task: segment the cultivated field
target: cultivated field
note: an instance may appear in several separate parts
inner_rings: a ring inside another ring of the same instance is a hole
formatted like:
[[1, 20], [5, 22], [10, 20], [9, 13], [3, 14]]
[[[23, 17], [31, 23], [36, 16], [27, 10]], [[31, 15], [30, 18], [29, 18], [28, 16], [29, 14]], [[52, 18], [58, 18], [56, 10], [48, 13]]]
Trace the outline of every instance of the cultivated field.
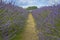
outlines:
[[10, 4], [0, 4], [0, 40], [60, 40], [60, 5], [52, 6], [44, 7], [33, 10], [32, 9], [30, 13], [28, 10], [27, 10], [20, 7], [14, 6]]

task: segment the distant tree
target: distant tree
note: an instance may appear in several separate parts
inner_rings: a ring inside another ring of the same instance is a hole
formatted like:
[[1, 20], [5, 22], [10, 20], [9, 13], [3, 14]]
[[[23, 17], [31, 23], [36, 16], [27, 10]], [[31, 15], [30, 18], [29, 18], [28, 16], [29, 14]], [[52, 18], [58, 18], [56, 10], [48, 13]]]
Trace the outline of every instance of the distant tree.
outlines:
[[38, 8], [36, 6], [32, 6], [25, 9], [29, 10], [33, 10]]

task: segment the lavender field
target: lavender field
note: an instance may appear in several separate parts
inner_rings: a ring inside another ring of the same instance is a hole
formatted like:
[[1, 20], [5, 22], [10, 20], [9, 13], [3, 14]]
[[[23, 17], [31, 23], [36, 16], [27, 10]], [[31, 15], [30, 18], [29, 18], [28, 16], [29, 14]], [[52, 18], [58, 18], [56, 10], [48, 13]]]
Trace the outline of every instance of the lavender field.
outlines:
[[37, 30], [39, 31], [38, 36], [39, 36], [39, 40], [60, 40], [60, 5], [55, 6], [43, 7], [39, 9], [33, 10], [32, 13], [35, 19], [37, 25], [36, 26]]
[[[30, 7], [26, 9], [18, 6], [12, 5], [11, 3], [6, 4], [3, 2], [3, 3], [0, 2], [0, 40], [60, 40], [60, 4], [54, 5], [53, 6], [45, 6], [40, 8], [38, 8], [34, 6], [34, 7]], [[34, 7], [35, 7], [35, 8]], [[35, 8], [36, 8], [36, 9]]]

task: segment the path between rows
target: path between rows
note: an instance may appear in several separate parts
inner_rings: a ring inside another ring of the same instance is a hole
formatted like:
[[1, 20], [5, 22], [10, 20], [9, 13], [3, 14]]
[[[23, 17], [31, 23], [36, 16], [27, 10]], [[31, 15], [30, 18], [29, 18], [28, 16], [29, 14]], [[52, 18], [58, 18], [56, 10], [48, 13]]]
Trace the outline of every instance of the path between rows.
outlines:
[[38, 40], [38, 38], [37, 33], [38, 35], [35, 25], [36, 27], [35, 21], [31, 13], [29, 13], [26, 26], [25, 26], [23, 34], [23, 40]]

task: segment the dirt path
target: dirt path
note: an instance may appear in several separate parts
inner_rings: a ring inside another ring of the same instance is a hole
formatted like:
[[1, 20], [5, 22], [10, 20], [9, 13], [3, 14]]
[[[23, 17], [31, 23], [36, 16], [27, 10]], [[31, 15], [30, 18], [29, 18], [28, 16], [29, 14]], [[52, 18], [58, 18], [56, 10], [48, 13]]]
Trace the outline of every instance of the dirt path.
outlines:
[[28, 17], [27, 24], [24, 30], [23, 35], [23, 40], [38, 40], [37, 31], [35, 27], [36, 25], [34, 21], [34, 19], [31, 13], [28, 15]]

